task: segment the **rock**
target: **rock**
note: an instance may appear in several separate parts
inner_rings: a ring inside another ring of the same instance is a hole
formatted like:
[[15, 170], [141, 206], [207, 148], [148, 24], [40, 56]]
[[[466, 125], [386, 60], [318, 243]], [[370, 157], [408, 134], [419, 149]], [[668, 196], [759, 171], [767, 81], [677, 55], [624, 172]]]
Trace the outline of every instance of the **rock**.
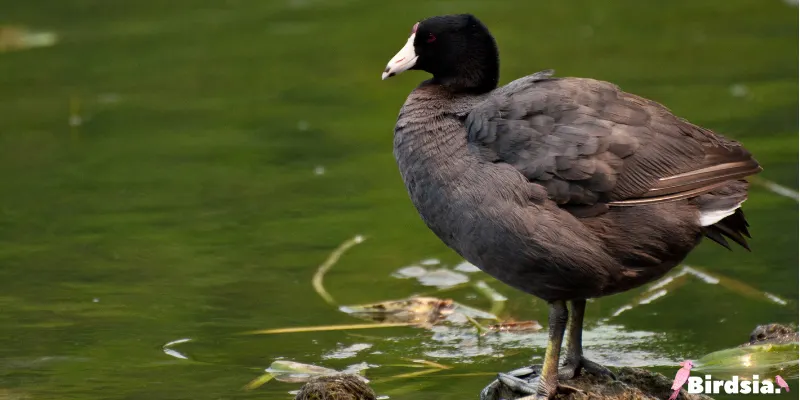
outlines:
[[771, 323], [769, 324], [757, 326], [750, 334], [750, 341], [741, 346], [745, 346], [767, 344], [785, 344], [799, 341], [798, 332], [794, 329], [792, 327], [775, 323]]
[[[555, 400], [662, 400], [668, 398], [671, 394], [672, 380], [660, 374], [651, 372], [640, 368], [623, 367], [619, 369], [611, 369], [617, 375], [617, 381], [609, 378], [586, 374], [563, 383], [570, 388], [556, 395]], [[481, 395], [481, 400], [520, 399], [525, 397], [525, 393], [518, 393], [495, 380], [484, 391]], [[714, 400], [710, 397], [698, 394], [690, 394], [683, 389], [678, 399], [685, 400]], [[536, 377], [534, 375], [523, 378], [527, 380]]]
[[[567, 390], [558, 393], [555, 399], [562, 400], [662, 400], [668, 398], [671, 394], [672, 378], [640, 368], [623, 367], [618, 369], [610, 368], [617, 375], [617, 380], [586, 374], [568, 381], [562, 382], [566, 388], [577, 390]], [[785, 344], [798, 342], [798, 333], [793, 327], [779, 324], [773, 323], [758, 326], [751, 332], [749, 342], [739, 347], [768, 344]], [[518, 392], [495, 379], [481, 393], [481, 400], [520, 399], [526, 397], [525, 393]], [[714, 400], [710, 396], [699, 394], [690, 394], [683, 388], [678, 399], [683, 400]], [[532, 367], [533, 372], [528, 375], [518, 377], [529, 382], [533, 381], [538, 374], [538, 367]]]
[[369, 386], [361, 376], [353, 374], [337, 374], [335, 375], [319, 376], [312, 379], [302, 386], [298, 394], [296, 395], [295, 400], [376, 400], [376, 393]]

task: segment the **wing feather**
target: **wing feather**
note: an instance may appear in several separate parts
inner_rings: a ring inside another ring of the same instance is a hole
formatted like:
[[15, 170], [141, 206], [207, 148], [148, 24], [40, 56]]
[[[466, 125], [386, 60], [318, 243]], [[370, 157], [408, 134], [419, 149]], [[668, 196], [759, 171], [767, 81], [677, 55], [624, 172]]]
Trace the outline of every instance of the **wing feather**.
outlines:
[[469, 140], [488, 161], [508, 163], [516, 168], [529, 180], [545, 187], [551, 199], [566, 208], [601, 203], [611, 206], [632, 206], [678, 200], [701, 195], [729, 182], [760, 172], [762, 168], [740, 144], [677, 117], [661, 104], [622, 91], [615, 85], [597, 80], [573, 78], [553, 79], [550, 70], [519, 79], [496, 91], [467, 115], [465, 122]]

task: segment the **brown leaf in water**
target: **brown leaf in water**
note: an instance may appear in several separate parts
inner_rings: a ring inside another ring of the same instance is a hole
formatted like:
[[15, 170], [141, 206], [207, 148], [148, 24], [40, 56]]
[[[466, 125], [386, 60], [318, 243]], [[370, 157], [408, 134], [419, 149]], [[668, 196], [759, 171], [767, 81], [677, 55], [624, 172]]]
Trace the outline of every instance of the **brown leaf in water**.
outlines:
[[434, 324], [445, 319], [448, 315], [452, 314], [455, 308], [455, 303], [450, 299], [441, 299], [430, 297], [412, 297], [407, 299], [386, 301], [377, 303], [361, 305], [345, 306], [339, 308], [343, 311], [356, 317], [383, 323], [402, 323], [425, 324]]
[[498, 324], [490, 325], [487, 327], [490, 331], [495, 332], [533, 332], [541, 330], [543, 328], [541, 324], [537, 321], [533, 320], [525, 321], [517, 321], [509, 320]]

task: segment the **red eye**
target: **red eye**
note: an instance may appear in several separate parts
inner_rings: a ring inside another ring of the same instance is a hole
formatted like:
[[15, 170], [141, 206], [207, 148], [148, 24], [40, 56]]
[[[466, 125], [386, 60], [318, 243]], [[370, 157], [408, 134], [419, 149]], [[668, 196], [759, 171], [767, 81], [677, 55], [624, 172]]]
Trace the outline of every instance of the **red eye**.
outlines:
[[431, 43], [435, 41], [436, 39], [435, 34], [434, 36], [431, 32], [428, 37], [427, 39], [427, 43]]

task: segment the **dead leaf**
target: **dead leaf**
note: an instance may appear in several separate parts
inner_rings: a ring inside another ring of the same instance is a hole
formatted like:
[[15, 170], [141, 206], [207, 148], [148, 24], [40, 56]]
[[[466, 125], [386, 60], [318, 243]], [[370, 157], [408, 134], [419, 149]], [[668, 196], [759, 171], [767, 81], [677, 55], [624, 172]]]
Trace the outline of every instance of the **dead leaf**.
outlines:
[[516, 321], [510, 320], [497, 324], [491, 325], [487, 327], [490, 331], [497, 332], [533, 332], [541, 330], [543, 328], [541, 324], [537, 321], [533, 320], [525, 321]]
[[452, 314], [455, 308], [455, 303], [450, 299], [441, 299], [429, 297], [412, 297], [407, 299], [386, 301], [378, 303], [361, 305], [343, 306], [340, 310], [359, 318], [385, 323], [434, 324], [445, 319], [448, 315]]

